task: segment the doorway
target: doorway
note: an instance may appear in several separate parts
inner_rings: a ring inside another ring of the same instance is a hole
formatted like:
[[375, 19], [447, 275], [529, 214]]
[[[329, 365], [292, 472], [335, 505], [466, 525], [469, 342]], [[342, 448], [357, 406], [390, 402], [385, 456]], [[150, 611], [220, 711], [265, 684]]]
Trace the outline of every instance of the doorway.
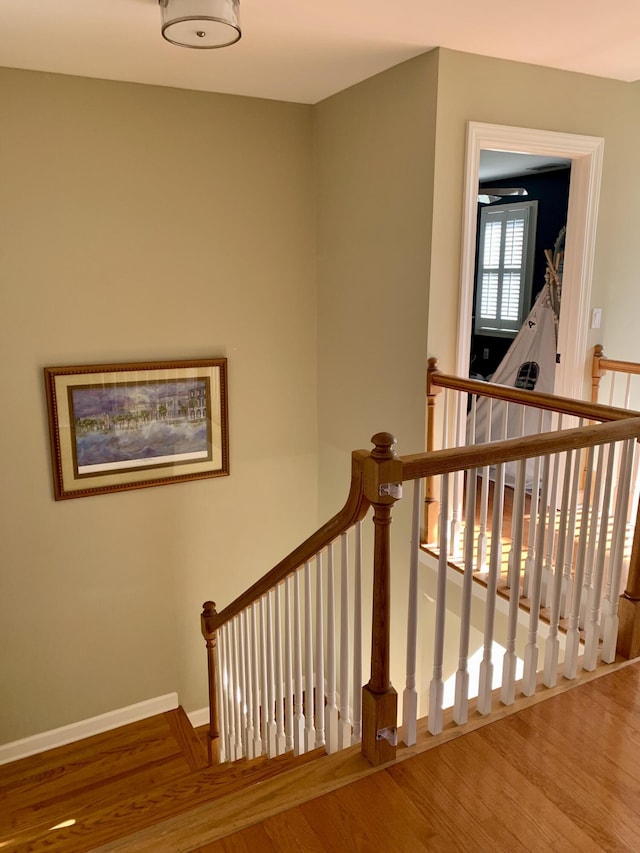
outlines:
[[562, 304], [558, 333], [559, 362], [556, 369], [555, 393], [580, 399], [583, 395], [584, 376], [594, 248], [604, 140], [600, 138], [471, 122], [468, 126], [465, 180], [458, 336], [456, 371], [461, 376], [468, 375], [472, 327], [477, 219], [477, 202], [481, 151], [491, 151], [559, 158], [570, 161], [571, 173], [567, 219], [567, 231], [563, 277]]

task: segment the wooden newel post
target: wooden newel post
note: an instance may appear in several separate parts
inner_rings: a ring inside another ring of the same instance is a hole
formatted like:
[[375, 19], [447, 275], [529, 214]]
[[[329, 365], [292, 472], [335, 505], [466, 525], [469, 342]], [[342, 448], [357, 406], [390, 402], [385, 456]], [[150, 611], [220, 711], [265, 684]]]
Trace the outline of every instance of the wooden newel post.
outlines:
[[208, 744], [208, 757], [210, 765], [219, 762], [219, 735], [217, 697], [217, 674], [215, 650], [216, 646], [216, 632], [215, 623], [217, 614], [215, 602], [208, 601], [203, 604], [203, 610], [201, 616], [201, 631], [206, 642], [208, 671], [209, 719]]
[[592, 363], [592, 379], [591, 402], [596, 403], [598, 402], [600, 380], [604, 375], [606, 371], [602, 369], [601, 362], [604, 356], [604, 353], [602, 345], [596, 345], [594, 348], [594, 353]]
[[[425, 542], [432, 544], [437, 541], [437, 527], [439, 511], [439, 502], [436, 497], [434, 483], [434, 477], [429, 476], [425, 478], [424, 519], [424, 532]], [[429, 358], [428, 363], [426, 392], [427, 398], [427, 425], [426, 448], [428, 453], [435, 449], [435, 417], [436, 395], [442, 390], [433, 384], [433, 376], [438, 370], [438, 363], [436, 358]]]
[[362, 752], [372, 764], [377, 765], [395, 759], [397, 739], [397, 694], [390, 681], [390, 577], [391, 573], [390, 544], [391, 506], [401, 497], [402, 465], [394, 450], [395, 439], [390, 433], [377, 433], [372, 439], [375, 448], [364, 462], [364, 492], [374, 509], [374, 557], [372, 623], [371, 679], [363, 688], [362, 712], [363, 716]]
[[628, 660], [640, 656], [640, 516], [637, 515], [627, 580], [625, 590], [620, 597], [618, 610], [619, 626], [616, 650], [618, 655]]

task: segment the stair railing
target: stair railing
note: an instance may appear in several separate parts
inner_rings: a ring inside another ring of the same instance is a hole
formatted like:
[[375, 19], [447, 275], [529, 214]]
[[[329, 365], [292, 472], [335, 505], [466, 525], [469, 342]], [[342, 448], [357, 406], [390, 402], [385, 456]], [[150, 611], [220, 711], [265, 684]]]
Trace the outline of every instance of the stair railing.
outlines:
[[[559, 656], [558, 619], [567, 601], [570, 634], [564, 664], [564, 678], [576, 677], [579, 656], [585, 669], [592, 669], [600, 658], [610, 661], [617, 652], [632, 657], [640, 644], [640, 536], [636, 527], [622, 609], [618, 615], [618, 597], [622, 582], [627, 528], [622, 513], [635, 441], [640, 437], [640, 416], [621, 420], [399, 457], [393, 436], [383, 432], [373, 437], [374, 450], [353, 452], [351, 487], [345, 508], [218, 615], [212, 602], [206, 602], [201, 623], [208, 650], [211, 704], [210, 755], [224, 761], [263, 754], [274, 756], [291, 749], [298, 754], [322, 745], [329, 752], [360, 741], [363, 754], [375, 765], [394, 759], [397, 741], [397, 695], [390, 679], [391, 606], [391, 521], [393, 504], [402, 497], [402, 482], [426, 480], [436, 485], [440, 495], [439, 552], [433, 635], [432, 675], [428, 693], [428, 730], [433, 736], [442, 731], [444, 718], [446, 596], [451, 536], [461, 536], [466, 560], [462, 599], [454, 723], [465, 720], [469, 710], [469, 626], [471, 575], [477, 566], [476, 497], [488, 469], [499, 487], [507, 465], [516, 463], [511, 559], [513, 578], [518, 577], [526, 557], [524, 517], [527, 460], [538, 460], [540, 494], [534, 558], [530, 570], [531, 617], [520, 692], [530, 696], [538, 682], [539, 608], [546, 568], [549, 592], [550, 640], [545, 644], [544, 683], [556, 683]], [[477, 712], [487, 715], [493, 704], [497, 578], [502, 560], [500, 545], [504, 506], [493, 501]], [[569, 495], [575, 492], [573, 454], [588, 452], [592, 475], [577, 522], [567, 505], [550, 515], [547, 498], [556, 481], [551, 474], [556, 459]], [[412, 562], [408, 619], [408, 658], [403, 738], [412, 740], [420, 703], [416, 698], [417, 567]], [[521, 584], [511, 581], [500, 700], [509, 705], [515, 697], [518, 656], [516, 630]], [[373, 567], [371, 607], [360, 611], [362, 561], [361, 524], [369, 508], [373, 508]], [[456, 496], [454, 477], [459, 476], [466, 510], [459, 516], [460, 532], [451, 522], [450, 506]], [[361, 689], [362, 638], [371, 630], [370, 681]], [[576, 552], [578, 564], [568, 585], [565, 569], [566, 556]], [[556, 535], [550, 566], [546, 567], [548, 533], [552, 526]], [[614, 462], [620, 459], [618, 495], [612, 490]], [[596, 555], [589, 587], [585, 582], [591, 550]], [[412, 554], [418, 555], [419, 521], [414, 526]], [[339, 591], [336, 584], [334, 551], [339, 551]], [[583, 589], [596, 590], [587, 600]]]

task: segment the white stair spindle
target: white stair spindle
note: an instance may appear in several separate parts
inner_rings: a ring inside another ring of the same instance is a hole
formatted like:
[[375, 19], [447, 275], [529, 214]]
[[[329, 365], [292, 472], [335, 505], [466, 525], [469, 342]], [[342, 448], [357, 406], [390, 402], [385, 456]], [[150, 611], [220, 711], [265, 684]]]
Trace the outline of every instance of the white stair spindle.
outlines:
[[588, 536], [591, 493], [595, 449], [592, 445], [588, 450], [583, 501], [581, 515], [576, 566], [569, 619], [566, 636], [563, 676], [568, 679], [573, 679], [577, 678], [578, 659], [580, 643], [579, 621], [581, 606], [581, 598], [584, 593], [584, 584], [585, 562]]
[[[574, 467], [569, 508], [569, 512], [564, 553], [564, 565], [560, 606], [560, 617], [565, 618], [569, 617], [574, 577], [573, 573], [576, 535], [576, 523], [578, 507], [578, 495], [581, 473], [581, 452], [575, 452]], [[579, 427], [584, 425], [583, 419], [580, 418]]]
[[354, 529], [355, 547], [354, 588], [354, 605], [353, 609], [354, 621], [353, 682], [352, 723], [352, 744], [360, 742], [362, 735], [362, 689], [363, 685], [362, 670], [362, 529], [362, 522], [357, 522]]
[[228, 727], [226, 723], [227, 707], [227, 701], [226, 696], [228, 688], [227, 670], [226, 663], [226, 651], [224, 625], [217, 632], [216, 646], [215, 650], [216, 662], [216, 670], [218, 674], [217, 684], [219, 744], [218, 743], [219, 762], [222, 763], [231, 760], [228, 745]]
[[417, 654], [417, 638], [418, 622], [417, 618], [418, 602], [418, 568], [420, 529], [421, 497], [421, 480], [415, 480], [413, 486], [413, 507], [409, 575], [409, 584], [407, 618], [407, 647], [406, 670], [406, 684], [403, 694], [403, 741], [408, 747], [416, 744], [417, 730], [418, 696], [416, 686]]
[[227, 660], [226, 665], [228, 682], [227, 683], [226, 699], [227, 709], [228, 741], [228, 753], [230, 761], [236, 761], [240, 756], [237, 749], [236, 731], [235, 698], [236, 689], [233, 664], [234, 648], [231, 623], [227, 622], [223, 627], [225, 634], [225, 643], [227, 654]]
[[304, 567], [305, 633], [305, 656], [304, 671], [305, 693], [304, 705], [305, 709], [305, 753], [314, 749], [316, 736], [314, 722], [314, 683], [313, 662], [314, 658], [313, 641], [312, 601], [311, 578], [311, 564], [307, 561]]
[[519, 608], [520, 576], [522, 560], [522, 551], [526, 470], [526, 459], [518, 461], [513, 506], [513, 534], [511, 554], [512, 558], [512, 582], [510, 592], [508, 622], [508, 632], [506, 650], [503, 659], [503, 667], [501, 693], [501, 702], [506, 705], [511, 705], [515, 700], [516, 669], [517, 665], [516, 644], [517, 624]]
[[[461, 510], [462, 494], [462, 471], [457, 471], [452, 474], [453, 486], [453, 492], [450, 535], [450, 553], [453, 559], [458, 559], [460, 556]], [[464, 442], [461, 434], [462, 424], [461, 412], [463, 403], [463, 400], [466, 405], [466, 394], [458, 393], [455, 397], [455, 426], [454, 447], [462, 446]]]
[[294, 697], [294, 752], [296, 756], [305, 753], [304, 735], [305, 723], [303, 708], [303, 685], [302, 652], [301, 616], [300, 599], [300, 578], [301, 570], [296, 570], [294, 577], [293, 601], [294, 619], [294, 676], [295, 682]]
[[503, 505], [502, 498], [504, 491], [504, 464], [498, 464], [496, 468], [492, 522], [491, 545], [489, 560], [489, 569], [486, 594], [483, 657], [480, 667], [479, 678], [479, 687], [477, 707], [479, 713], [483, 715], [490, 713], [492, 705], [493, 670], [492, 653], [498, 576], [500, 571], [502, 550], [501, 545], [501, 535], [503, 515]]
[[[498, 576], [502, 567], [503, 557], [502, 520], [503, 519], [505, 496], [505, 483], [506, 465], [496, 466], [496, 475], [494, 483], [494, 493], [493, 495], [494, 507], [497, 502], [500, 507], [500, 524], [497, 530], [497, 538], [494, 542], [495, 531], [492, 518], [492, 532], [491, 551], [495, 552], [498, 565]], [[501, 425], [499, 435], [501, 440], [506, 440], [508, 432], [509, 402], [505, 401], [503, 407]], [[502, 467], [501, 476], [498, 476], [498, 469]]]
[[547, 504], [550, 475], [550, 458], [547, 454], [543, 459], [542, 472], [542, 483], [539, 507], [539, 514], [534, 564], [531, 581], [528, 641], [525, 649], [522, 688], [523, 695], [530, 696], [534, 694], [536, 689], [538, 654], [539, 650], [537, 640], [541, 595]]
[[291, 612], [291, 591], [292, 579], [289, 575], [284, 582], [285, 610], [285, 625], [284, 629], [285, 639], [285, 659], [284, 663], [285, 675], [285, 751], [292, 751], [294, 747], [294, 694], [293, 661], [292, 643], [293, 633], [293, 622]]
[[[448, 566], [447, 560], [448, 548], [448, 526], [444, 523], [440, 528], [438, 573], [437, 578], [436, 611], [434, 645], [434, 655], [433, 676], [430, 684], [429, 699], [428, 730], [433, 736], [441, 733], [443, 725], [443, 695], [444, 691], [443, 672], [445, 620], [446, 610], [446, 585]], [[441, 499], [444, 517], [448, 512], [449, 506], [449, 474], [442, 474], [441, 479]]]
[[286, 750], [284, 689], [283, 657], [282, 650], [282, 638], [281, 595], [281, 586], [277, 586], [274, 590], [274, 621], [275, 687], [276, 756], [283, 754]]
[[250, 626], [250, 612], [249, 608], [245, 608], [242, 613], [242, 617], [244, 640], [245, 682], [246, 688], [246, 753], [248, 760], [256, 757], [254, 751], [254, 737], [255, 735], [253, 721], [253, 684], [252, 655], [251, 650], [252, 646]]
[[275, 686], [273, 656], [272, 615], [272, 607], [271, 594], [267, 593], [261, 600], [262, 628], [263, 641], [265, 645], [263, 661], [265, 665], [265, 671], [263, 676], [266, 698], [266, 708], [263, 704], [263, 713], [266, 717], [266, 741], [267, 755], [271, 758], [276, 756], [276, 727], [274, 714], [275, 710]]
[[[535, 557], [535, 547], [538, 517], [541, 464], [541, 457], [536, 457], [534, 463], [530, 500], [529, 523], [527, 550], [527, 555], [525, 563], [523, 587], [523, 594], [525, 598], [530, 598], [531, 586], [531, 579]], [[544, 412], [540, 409], [538, 419], [537, 432], [541, 434], [543, 426], [543, 418]]]
[[316, 728], [315, 747], [319, 747], [325, 744], [325, 724], [324, 717], [325, 695], [325, 682], [324, 641], [323, 630], [324, 626], [323, 603], [323, 576], [322, 557], [320, 553], [316, 557], [316, 611], [315, 668], [315, 724]]
[[350, 649], [349, 626], [349, 587], [348, 564], [348, 542], [346, 534], [341, 534], [341, 598], [340, 619], [341, 623], [340, 636], [340, 690], [339, 749], [345, 749], [351, 745], [352, 729], [349, 704], [350, 690]]
[[[490, 471], [487, 465], [482, 470], [482, 478], [480, 504], [479, 531], [477, 547], [477, 570], [480, 574], [486, 572], [487, 566], [487, 527], [489, 496], [489, 477]], [[487, 442], [491, 441], [492, 409], [493, 399], [488, 397], [487, 408], [486, 435], [484, 440]]]
[[616, 499], [612, 537], [611, 559], [610, 566], [610, 585], [608, 597], [604, 603], [602, 653], [602, 662], [611, 663], [615, 661], [618, 630], [619, 625], [618, 610], [618, 602], [621, 589], [621, 577], [624, 555], [624, 547], [626, 531], [627, 511], [630, 488], [630, 481], [633, 464], [633, 441], [626, 441], [623, 446], [621, 463], [619, 471], [618, 493]]
[[581, 598], [581, 605], [579, 625], [584, 628], [591, 605], [593, 590], [593, 576], [596, 557], [596, 548], [598, 540], [598, 532], [600, 516], [601, 500], [604, 476], [604, 466], [606, 454], [606, 446], [602, 445], [597, 448], [598, 457], [591, 512], [585, 568], [584, 588]]
[[[520, 577], [520, 568], [516, 571], [513, 564], [517, 563], [521, 567], [521, 561], [520, 556], [516, 557], [515, 550], [515, 540], [516, 528], [518, 524], [523, 525], [523, 517], [518, 517], [514, 511], [512, 517], [511, 545], [509, 550], [508, 559], [508, 567], [506, 583], [507, 588], [511, 589], [512, 585], [516, 584], [519, 595], [521, 575]], [[522, 405], [517, 407], [517, 411], [519, 415], [517, 436], [522, 437], [525, 432], [525, 417], [526, 407]], [[517, 472], [519, 465], [511, 462], [510, 467]], [[517, 491], [517, 484], [514, 493], [514, 503], [515, 501], [515, 491]], [[522, 529], [520, 535], [522, 544]], [[517, 474], [516, 472], [515, 479], [517, 482]], [[523, 510], [521, 516], [524, 514], [524, 503]]]
[[555, 571], [551, 578], [551, 594], [549, 628], [549, 633], [545, 646], [545, 658], [543, 674], [543, 682], [548, 688], [556, 685], [560, 643], [558, 635], [565, 551], [567, 543], [567, 522], [568, 518], [571, 487], [571, 478], [573, 451], [568, 451], [564, 459], [564, 469], [557, 551], [555, 565]]
[[607, 448], [608, 457], [600, 526], [596, 565], [593, 580], [593, 586], [589, 612], [585, 630], [585, 650], [583, 660], [583, 668], [588, 671], [592, 671], [596, 668], [599, 645], [601, 604], [607, 546], [610, 507], [615, 451], [615, 446], [610, 444]]
[[253, 652], [252, 665], [252, 682], [253, 716], [254, 741], [253, 754], [255, 758], [262, 754], [263, 750], [262, 728], [261, 721], [261, 705], [262, 701], [261, 697], [260, 668], [260, 637], [258, 629], [258, 604], [256, 601], [251, 608], [250, 616], [252, 627], [252, 648]]
[[246, 757], [248, 754], [248, 748], [247, 735], [248, 729], [247, 716], [247, 672], [245, 664], [245, 649], [247, 644], [245, 639], [243, 613], [239, 613], [236, 619], [237, 625], [238, 649], [239, 685], [239, 699], [241, 722], [242, 755]]
[[[542, 580], [541, 601], [543, 607], [549, 607], [551, 600], [551, 588], [553, 573], [553, 560], [555, 548], [557, 518], [558, 496], [558, 489], [561, 460], [560, 453], [554, 455], [552, 461], [551, 490], [549, 504], [547, 510], [547, 525], [543, 574]], [[562, 429], [562, 414], [558, 419], [558, 430]]]
[[466, 723], [468, 718], [469, 677], [468, 662], [470, 633], [473, 572], [474, 541], [473, 537], [477, 483], [477, 469], [472, 469], [467, 472], [466, 491], [466, 526], [464, 572], [460, 619], [459, 661], [455, 681], [455, 695], [453, 715], [454, 722], [459, 725]]
[[338, 709], [336, 701], [336, 640], [335, 607], [334, 555], [333, 542], [327, 548], [327, 654], [326, 658], [327, 670], [327, 701], [325, 711], [325, 732], [327, 752], [331, 754], [338, 750]]

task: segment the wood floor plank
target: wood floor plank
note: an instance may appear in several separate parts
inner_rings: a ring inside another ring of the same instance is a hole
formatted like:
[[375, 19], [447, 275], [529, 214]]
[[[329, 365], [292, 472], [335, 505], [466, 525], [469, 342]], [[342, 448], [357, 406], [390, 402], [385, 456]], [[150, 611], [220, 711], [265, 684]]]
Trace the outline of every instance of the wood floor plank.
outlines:
[[[301, 766], [273, 780], [265, 759], [237, 764], [230, 773], [209, 768], [193, 771], [189, 765], [202, 760], [201, 739], [196, 747], [187, 728], [184, 739], [176, 730], [185, 722], [178, 716], [150, 724], [150, 747], [135, 742], [132, 730], [73, 746], [0, 768], [3, 798], [0, 816], [9, 831], [0, 837], [0, 852], [123, 853], [273, 853], [313, 853], [317, 851], [395, 853], [468, 853], [591, 853], [640, 850], [640, 726], [640, 663], [634, 663], [563, 693], [548, 690], [547, 700], [524, 704], [515, 713], [470, 729], [462, 736], [439, 744], [420, 729], [418, 746], [399, 750], [399, 762], [374, 771], [355, 748], [319, 761], [303, 755]], [[76, 817], [77, 825], [52, 831], [56, 817]], [[111, 775], [98, 784], [92, 767]], [[181, 763], [183, 775], [165, 779]], [[291, 757], [278, 758], [284, 768]]]
[[300, 809], [315, 832], [322, 840], [325, 849], [352, 852], [366, 850], [416, 851], [437, 849], [437, 832], [423, 817], [407, 795], [387, 772], [382, 771], [325, 796], [303, 804]]
[[517, 761], [522, 770], [539, 790], [545, 791], [548, 798], [579, 829], [604, 849], [624, 849], [624, 841], [637, 836], [632, 826], [625, 821], [615, 825], [611, 822], [611, 805], [605, 791], [587, 769], [588, 759], [583, 754], [583, 762], [577, 764], [568, 762], [562, 752], [554, 754], [548, 744], [520, 720], [510, 719], [500, 722], [505, 724], [493, 730], [491, 725], [479, 731], [478, 735], [489, 743], [506, 760]]
[[173, 711], [165, 712], [164, 717], [168, 721], [171, 731], [185, 758], [190, 769], [194, 771], [208, 767], [208, 758], [207, 749], [192, 726], [183, 708], [180, 706]]

